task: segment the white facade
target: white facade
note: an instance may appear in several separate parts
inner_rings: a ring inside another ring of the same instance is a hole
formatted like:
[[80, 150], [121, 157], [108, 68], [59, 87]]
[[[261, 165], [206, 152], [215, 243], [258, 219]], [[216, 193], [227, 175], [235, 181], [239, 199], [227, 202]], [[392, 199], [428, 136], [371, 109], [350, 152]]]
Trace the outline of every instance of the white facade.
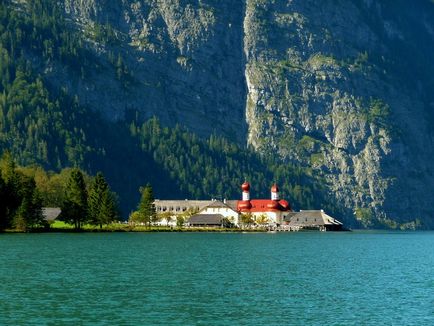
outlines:
[[232, 223], [238, 226], [239, 224], [239, 213], [227, 205], [222, 202], [218, 201], [215, 201], [210, 205], [200, 210], [198, 214], [219, 214], [226, 218]]
[[154, 224], [160, 226], [166, 226], [177, 227], [177, 215], [181, 214], [191, 209], [196, 210], [196, 214], [219, 214], [228, 219], [229, 221], [237, 226], [239, 225], [239, 213], [226, 204], [220, 201], [215, 200], [207, 201], [189, 201], [156, 201], [155, 203], [157, 214], [167, 214], [172, 213], [172, 214], [168, 222], [167, 218], [164, 218]]
[[251, 212], [253, 218], [255, 222], [261, 220], [264, 216], [267, 221], [266, 225], [269, 225], [282, 224], [284, 219], [289, 212], [283, 211], [263, 211], [261, 212]]

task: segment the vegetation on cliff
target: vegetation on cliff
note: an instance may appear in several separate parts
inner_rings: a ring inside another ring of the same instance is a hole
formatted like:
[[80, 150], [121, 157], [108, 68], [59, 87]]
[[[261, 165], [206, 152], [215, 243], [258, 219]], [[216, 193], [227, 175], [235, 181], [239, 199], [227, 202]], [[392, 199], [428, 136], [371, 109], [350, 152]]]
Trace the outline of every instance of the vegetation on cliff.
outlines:
[[[124, 217], [128, 214], [138, 201], [137, 189], [148, 182], [153, 184], [157, 196], [161, 198], [239, 198], [239, 184], [247, 179], [251, 182], [255, 196], [268, 196], [269, 185], [274, 181], [279, 183], [285, 195], [294, 203], [294, 207], [313, 208], [323, 207], [334, 211], [338, 210], [326, 201], [323, 186], [315, 179], [310, 170], [280, 163], [275, 157], [267, 156], [263, 157], [220, 136], [212, 135], [205, 140], [179, 126], [173, 128], [163, 127], [156, 117], [144, 122], [140, 113], [132, 109], [127, 111], [124, 119], [115, 122], [109, 121], [87, 107], [80, 105], [77, 96], [69, 94], [67, 86], [54, 85], [40, 73], [32, 60], [35, 56], [45, 62], [62, 63], [75, 75], [78, 70], [84, 74], [98, 68], [98, 60], [87, 48], [82, 36], [69, 29], [56, 4], [46, 0], [33, 0], [26, 2], [30, 16], [7, 3], [0, 4], [0, 51], [4, 59], [0, 63], [1, 78], [0, 91], [0, 149], [10, 151], [20, 165], [35, 164], [49, 170], [58, 171], [68, 167], [79, 166], [90, 173], [102, 171], [118, 194]], [[55, 191], [42, 193], [51, 205], [60, 206], [64, 204]], [[122, 66], [122, 60], [120, 56], [116, 61], [119, 71], [126, 71]], [[73, 215], [65, 212], [64, 219], [72, 221]], [[53, 180], [59, 178], [54, 174]], [[81, 222], [75, 221], [79, 227]]]
[[[239, 198], [239, 183], [247, 179], [253, 184], [254, 196], [266, 196], [271, 183], [276, 180], [296, 208], [323, 208], [352, 225], [374, 226], [416, 225], [433, 226], [429, 195], [433, 191], [432, 144], [432, 42], [433, 3], [427, 0], [411, 5], [404, 1], [387, 2], [377, 1], [282, 1], [226, 1], [123, 1], [109, 5], [104, 1], [5, 0], [0, 3], [0, 150], [9, 150], [21, 166], [32, 164], [61, 173], [63, 168], [78, 166], [92, 175], [101, 170], [118, 194], [123, 215], [127, 216], [139, 199], [138, 187], [150, 181], [158, 198]], [[56, 200], [56, 191], [40, 194]]]

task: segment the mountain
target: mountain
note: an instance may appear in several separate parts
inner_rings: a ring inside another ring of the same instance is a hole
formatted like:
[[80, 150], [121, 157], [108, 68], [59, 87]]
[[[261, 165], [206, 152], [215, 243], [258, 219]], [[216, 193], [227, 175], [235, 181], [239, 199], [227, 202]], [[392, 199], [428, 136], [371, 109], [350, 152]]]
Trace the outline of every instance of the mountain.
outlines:
[[432, 1], [268, 1], [247, 2], [245, 25], [247, 31], [245, 45], [246, 61], [248, 142], [261, 152], [278, 152], [282, 158], [305, 166], [312, 165], [316, 174], [323, 176], [328, 187], [335, 195], [337, 201], [348, 208], [355, 207], [355, 213], [391, 218], [398, 221], [432, 215], [431, 200], [434, 185], [433, 174], [434, 166], [429, 159], [433, 154], [433, 134], [431, 126], [434, 104], [433, 79], [434, 67], [431, 59], [434, 53], [434, 5]]
[[[429, 0], [409, 1], [373, 0], [285, 0], [157, 0], [88, 0], [84, 1], [8, 0], [0, 4], [1, 24], [0, 68], [2, 80], [0, 146], [18, 154], [22, 163], [39, 163], [55, 169], [76, 164], [91, 170], [116, 171], [111, 178], [122, 185], [122, 179], [157, 182], [163, 191], [183, 173], [188, 174], [188, 164], [179, 165], [180, 173], [172, 173], [162, 158], [156, 160], [154, 147], [147, 147], [137, 139], [137, 126], [156, 115], [164, 126], [180, 124], [198, 136], [205, 154], [211, 134], [231, 139], [240, 151], [247, 151], [243, 159], [261, 162], [251, 165], [261, 170], [261, 187], [282, 176], [276, 171], [283, 171], [287, 180], [296, 169], [302, 177], [287, 181], [287, 192], [292, 195], [298, 181], [314, 198], [305, 202], [299, 195], [300, 205], [329, 207], [350, 223], [371, 226], [419, 221], [426, 227], [434, 227], [430, 197], [434, 191], [433, 132], [430, 127], [434, 117], [434, 66], [431, 61], [434, 53], [434, 3]], [[198, 181], [181, 177], [174, 194], [204, 196], [205, 192], [193, 193]], [[236, 185], [231, 183], [217, 192], [236, 195]], [[231, 167], [227, 181], [247, 174]], [[132, 176], [127, 177], [130, 167], [146, 160], [146, 168], [135, 168]], [[184, 149], [190, 152], [192, 143], [186, 142]], [[228, 164], [224, 158], [213, 165]], [[214, 189], [217, 185], [214, 180], [207, 186]], [[128, 160], [118, 157], [127, 153]], [[249, 175], [255, 173], [250, 166]]]

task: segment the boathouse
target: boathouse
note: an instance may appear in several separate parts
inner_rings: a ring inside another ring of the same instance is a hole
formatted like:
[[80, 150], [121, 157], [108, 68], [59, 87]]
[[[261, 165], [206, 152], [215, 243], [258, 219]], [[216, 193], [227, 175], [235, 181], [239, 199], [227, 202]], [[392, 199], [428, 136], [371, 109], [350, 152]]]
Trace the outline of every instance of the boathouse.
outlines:
[[339, 221], [328, 215], [322, 210], [302, 210], [299, 212], [295, 212], [287, 216], [284, 220], [283, 228], [288, 228], [292, 231], [307, 230], [334, 231], [339, 231], [343, 230], [343, 224]]

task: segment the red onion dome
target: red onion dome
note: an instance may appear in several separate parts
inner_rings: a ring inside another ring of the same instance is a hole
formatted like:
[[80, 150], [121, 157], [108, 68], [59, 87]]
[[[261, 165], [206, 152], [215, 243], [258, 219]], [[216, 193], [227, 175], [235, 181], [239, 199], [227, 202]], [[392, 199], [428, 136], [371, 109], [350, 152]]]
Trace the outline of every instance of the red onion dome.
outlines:
[[243, 183], [241, 187], [244, 193], [245, 192], [249, 192], [250, 188], [250, 185], [247, 181]]
[[238, 204], [238, 210], [242, 211], [246, 210], [250, 210], [252, 207], [252, 203], [251, 205], [250, 201], [239, 201]]
[[275, 192], [275, 193], [279, 192], [279, 188], [278, 188], [277, 184], [273, 184], [273, 186], [271, 188], [271, 192]]

